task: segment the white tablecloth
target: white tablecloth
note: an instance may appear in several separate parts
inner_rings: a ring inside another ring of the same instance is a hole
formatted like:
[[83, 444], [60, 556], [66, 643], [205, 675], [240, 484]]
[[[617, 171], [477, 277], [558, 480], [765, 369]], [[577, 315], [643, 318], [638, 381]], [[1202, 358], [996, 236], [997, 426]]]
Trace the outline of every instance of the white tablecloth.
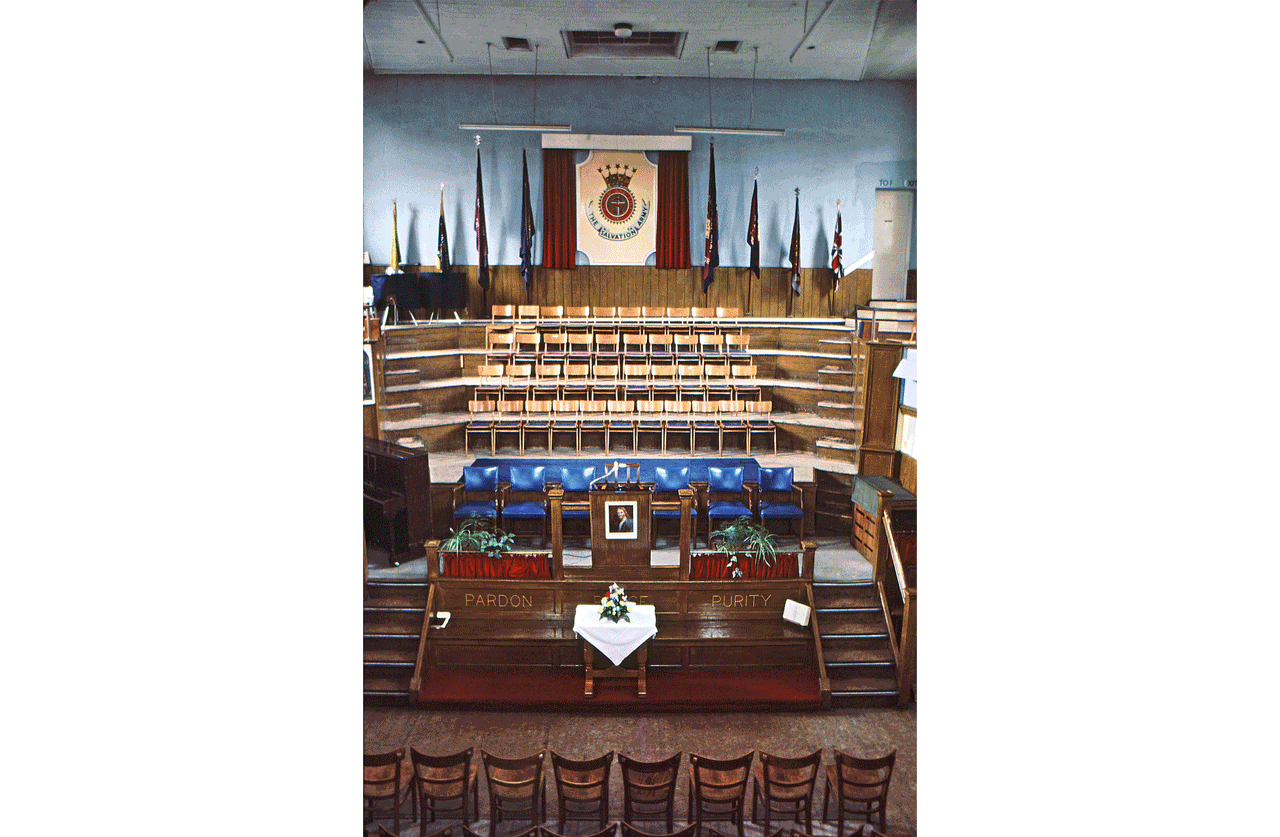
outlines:
[[575, 613], [574, 631], [611, 660], [614, 665], [620, 665], [627, 656], [656, 634], [656, 611], [654, 605], [634, 605], [630, 613], [631, 622], [621, 621], [615, 623], [608, 619], [601, 619], [597, 605], [577, 605]]

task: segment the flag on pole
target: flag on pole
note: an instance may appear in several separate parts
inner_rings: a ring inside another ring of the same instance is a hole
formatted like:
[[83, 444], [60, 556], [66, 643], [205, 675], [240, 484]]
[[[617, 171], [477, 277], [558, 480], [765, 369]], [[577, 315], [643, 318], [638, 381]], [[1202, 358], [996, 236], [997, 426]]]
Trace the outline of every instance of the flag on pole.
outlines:
[[533, 241], [536, 233], [531, 205], [526, 153], [522, 148], [523, 179], [522, 216], [521, 226], [520, 271], [526, 290], [530, 288], [532, 276]]
[[393, 199], [393, 234], [390, 261], [387, 274], [396, 274], [400, 273], [400, 263], [401, 259], [400, 250], [398, 239], [398, 228], [396, 203]]
[[798, 296], [801, 291], [799, 208], [798, 202], [799, 188], [794, 190], [796, 195], [795, 212], [789, 256], [791, 267], [791, 288], [793, 293]]
[[747, 234], [747, 242], [750, 246], [750, 269], [758, 281], [760, 277], [760, 250], [758, 232], [758, 215], [757, 196], [758, 184], [753, 184], [753, 190]]
[[443, 197], [444, 187], [442, 182], [440, 196], [440, 207], [438, 227], [438, 273], [449, 273], [452, 267], [445, 220]]
[[479, 147], [477, 145], [476, 209], [475, 213], [474, 228], [477, 238], [478, 264], [478, 279], [480, 287], [487, 292], [490, 285], [487, 234], [484, 213], [483, 190]]
[[716, 204], [716, 191], [714, 149], [714, 143], [712, 143], [710, 153], [710, 168], [707, 211], [705, 226], [705, 233], [706, 237], [704, 255], [703, 292], [707, 295], [710, 286], [714, 280], [714, 272], [719, 263], [718, 240], [718, 216]]
[[842, 259], [842, 230], [839, 206], [839, 201], [837, 201], [837, 216], [833, 241], [831, 267], [833, 271], [833, 283], [832, 292], [834, 293], [838, 290], [839, 284], [843, 274]]

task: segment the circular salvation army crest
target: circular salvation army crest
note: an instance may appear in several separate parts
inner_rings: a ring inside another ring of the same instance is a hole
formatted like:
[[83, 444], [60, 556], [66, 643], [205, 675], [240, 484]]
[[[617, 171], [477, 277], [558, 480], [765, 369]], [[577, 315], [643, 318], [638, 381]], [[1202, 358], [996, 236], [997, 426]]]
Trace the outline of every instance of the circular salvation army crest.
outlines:
[[620, 224], [626, 222], [636, 209], [636, 199], [628, 187], [631, 180], [636, 172], [636, 168], [623, 165], [609, 165], [599, 170], [606, 184], [606, 189], [599, 198], [599, 209], [605, 220], [611, 223]]

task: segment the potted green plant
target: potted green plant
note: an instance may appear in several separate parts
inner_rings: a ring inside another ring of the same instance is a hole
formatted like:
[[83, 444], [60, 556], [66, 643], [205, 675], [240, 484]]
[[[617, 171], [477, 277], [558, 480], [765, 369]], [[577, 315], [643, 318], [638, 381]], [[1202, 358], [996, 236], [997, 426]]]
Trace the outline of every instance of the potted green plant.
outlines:
[[489, 519], [474, 514], [464, 519], [456, 529], [451, 529], [449, 535], [441, 541], [439, 549], [441, 553], [451, 552], [456, 553], [472, 552], [484, 554], [491, 558], [496, 558], [509, 551], [515, 542], [514, 535], [506, 533], [491, 524]]
[[727, 555], [727, 565], [731, 570], [733, 579], [743, 577], [744, 573], [739, 562], [739, 557], [750, 557], [755, 568], [762, 564], [772, 567], [777, 563], [777, 538], [761, 525], [746, 517], [742, 517], [711, 533], [710, 538], [713, 550]]

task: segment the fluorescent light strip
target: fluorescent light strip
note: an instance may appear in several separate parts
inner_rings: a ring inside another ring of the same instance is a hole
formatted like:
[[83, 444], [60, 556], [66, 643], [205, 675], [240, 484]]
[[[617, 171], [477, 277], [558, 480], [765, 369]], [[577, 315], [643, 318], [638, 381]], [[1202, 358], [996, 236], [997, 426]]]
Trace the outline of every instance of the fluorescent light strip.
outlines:
[[459, 130], [493, 130], [547, 132], [567, 132], [571, 130], [571, 125], [539, 125], [517, 124], [459, 124]]
[[724, 128], [706, 127], [675, 126], [673, 130], [677, 132], [707, 134], [734, 135], [770, 136], [781, 136], [785, 134], [785, 129]]

